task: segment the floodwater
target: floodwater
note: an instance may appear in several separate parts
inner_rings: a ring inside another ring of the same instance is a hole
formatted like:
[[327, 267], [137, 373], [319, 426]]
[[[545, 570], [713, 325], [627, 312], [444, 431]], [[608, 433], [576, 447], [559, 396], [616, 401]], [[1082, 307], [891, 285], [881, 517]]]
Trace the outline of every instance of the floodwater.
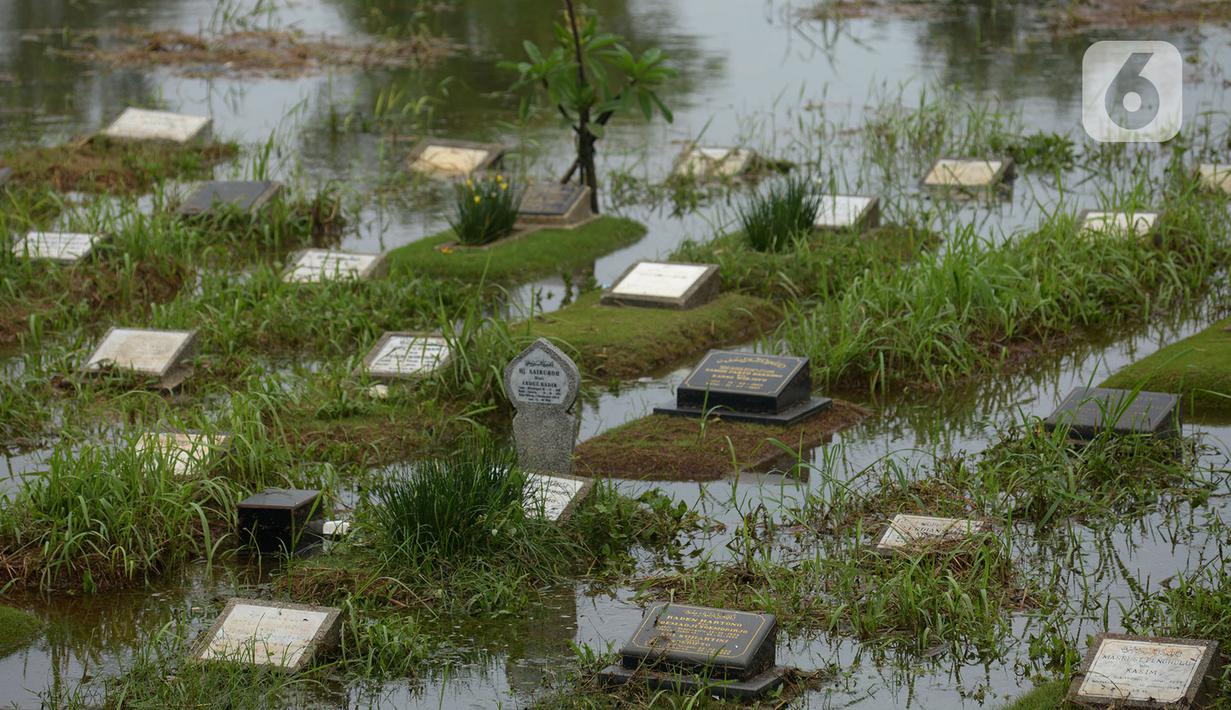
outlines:
[[[409, 4], [376, 0], [296, 0], [256, 14], [242, 12], [257, 1], [222, 3], [206, 0], [0, 0], [0, 146], [33, 142], [56, 143], [95, 130], [129, 104], [213, 115], [216, 134], [251, 145], [277, 139], [278, 176], [303, 189], [336, 179], [361, 196], [399, 166], [407, 143], [347, 127], [346, 116], [369, 111], [379, 95], [435, 96], [431, 117], [405, 131], [517, 143], [519, 168], [544, 180], [559, 175], [569, 162], [567, 133], [550, 119], [516, 125], [516, 100], [501, 93], [511, 81], [494, 63], [519, 57], [523, 39], [547, 43], [555, 1], [456, 0], [447, 11], [417, 17]], [[601, 175], [619, 171], [657, 183], [685, 142], [743, 144], [777, 158], [820, 161], [825, 175], [849, 190], [880, 193], [892, 210], [928, 201], [915, 187], [919, 174], [880, 174], [851, 143], [817, 146], [818, 127], [858, 127], [869, 110], [899, 94], [908, 105], [938, 83], [957, 87], [966, 100], [999, 102], [1005, 111], [1021, 111], [1027, 130], [1061, 131], [1081, 141], [1080, 58], [1092, 40], [1116, 38], [1113, 32], [1052, 36], [1029, 11], [986, 0], [955, 2], [940, 15], [913, 18], [871, 17], [839, 22], [804, 19], [805, 3], [737, 0], [596, 0], [590, 3], [608, 29], [625, 35], [636, 48], [661, 46], [681, 75], [663, 94], [677, 119], [671, 124], [614, 123], [601, 145]], [[192, 78], [167, 70], [117, 70], [78, 64], [55, 53], [71, 34], [123, 25], [190, 31], [223, 23], [230, 16], [252, 23], [363, 37], [394, 23], [421, 22], [460, 48], [431, 69], [332, 73], [289, 79], [256, 76]], [[1098, 382], [1120, 367], [1202, 327], [1209, 312], [1109, 335], [1040, 363], [1025, 374], [926, 397], [844, 395], [870, 405], [875, 415], [832, 442], [855, 471], [885, 456], [923, 457], [922, 450], [978, 451], [1002, 428], [1024, 415], [1046, 415], [1074, 385]], [[491, 624], [472, 638], [477, 655], [442, 677], [348, 689], [320, 701], [327, 705], [458, 708], [527, 705], [555, 669], [571, 659], [570, 641], [599, 648], [621, 644], [641, 618], [628, 589], [607, 596], [564, 589], [528, 618]], [[43, 689], [119, 672], [139, 639], [175, 617], [207, 624], [193, 609], [214, 596], [259, 590], [260, 578], [236, 568], [187, 569], [154, 588], [98, 597], [55, 598], [30, 605], [49, 622], [49, 634], [28, 649], [0, 660], [0, 705], [37, 706]], [[891, 708], [994, 708], [1030, 686], [1013, 668], [1025, 649], [1009, 648], [1005, 660], [985, 665], [913, 663], [877, 666], [848, 638], [782, 638], [778, 660], [808, 670], [835, 664], [851, 674], [801, 700], [812, 707]], [[1028, 227], [1053, 210], [1094, 207], [1105, 186], [1086, 181], [1059, 192], [1052, 176], [1025, 175], [1004, 202], [935, 206], [947, 224], [973, 221], [991, 239]], [[732, 203], [721, 198], [681, 217], [662, 204], [619, 204], [614, 210], [648, 225], [646, 239], [596, 261], [592, 275], [605, 285], [637, 259], [667, 256], [684, 239], [705, 239], [731, 223]], [[354, 250], [386, 250], [440, 231], [446, 223], [447, 189], [430, 186], [412, 195], [377, 193], [341, 247]], [[1231, 66], [1231, 35], [1226, 28], [1188, 28], [1147, 32], [1178, 46], [1187, 59], [1185, 116], [1224, 129], [1229, 111], [1223, 66]], [[1112, 541], [1132, 578], [1159, 580], [1186, 568], [1220, 542], [1200, 533], [1203, 516], [1228, 513], [1217, 503], [1194, 514], [1179, 552], [1151, 517]], [[734, 527], [743, 509], [801, 499], [808, 484], [776, 476], [746, 475], [739, 482], [626, 484], [631, 493], [653, 484]], [[585, 407], [582, 429], [585, 438], [649, 412], [684, 374], [682, 370], [631, 383]], [[566, 281], [556, 277], [518, 289], [514, 299], [556, 308]], [[1210, 463], [1224, 466], [1231, 429], [1188, 425], [1216, 448]], [[38, 468], [42, 453], [7, 458], [9, 477]], [[1126, 581], [1116, 577], [1098, 588], [1105, 597], [1128, 599]], [[704, 542], [717, 559], [726, 553], [720, 536]], [[220, 176], [243, 175], [242, 162], [217, 169]], [[1014, 638], [1020, 640], [1026, 619], [1016, 618]], [[1115, 630], [1119, 611], [1111, 604], [1110, 625]]]

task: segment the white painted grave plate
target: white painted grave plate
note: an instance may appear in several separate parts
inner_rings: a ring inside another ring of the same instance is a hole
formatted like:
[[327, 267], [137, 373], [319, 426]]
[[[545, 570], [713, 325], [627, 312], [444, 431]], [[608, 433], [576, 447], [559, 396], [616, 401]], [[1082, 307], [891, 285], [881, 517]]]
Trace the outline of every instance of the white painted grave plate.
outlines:
[[566, 478], [536, 474], [529, 474], [527, 478], [527, 496], [526, 507], [528, 512], [537, 516], [541, 511], [544, 518], [553, 521], [559, 521], [576, 501], [581, 499], [592, 485], [592, 482], [575, 478]]
[[1003, 160], [965, 160], [941, 159], [934, 164], [924, 180], [924, 185], [947, 187], [962, 187], [973, 188], [990, 186], [999, 180], [1004, 166]]
[[179, 478], [187, 478], [197, 474], [202, 466], [207, 465], [210, 458], [214, 453], [227, 444], [229, 437], [179, 432], [144, 433], [137, 441], [136, 448], [138, 452], [150, 451], [165, 457], [170, 464], [174, 475]]
[[734, 177], [746, 172], [755, 157], [755, 152], [746, 149], [718, 147], [697, 147], [685, 154], [680, 161], [675, 171], [677, 175], [700, 177]]
[[819, 198], [817, 215], [813, 226], [820, 228], [829, 228], [838, 229], [851, 227], [860, 224], [868, 215], [869, 211], [876, 202], [876, 198], [872, 197], [837, 195], [824, 195]]
[[322, 525], [322, 535], [329, 538], [339, 538], [344, 537], [350, 533], [351, 521], [341, 520], [327, 520]]
[[986, 524], [980, 521], [939, 517], [896, 514], [876, 545], [878, 550], [898, 550], [917, 542], [959, 539], [986, 530]]
[[633, 296], [667, 298], [680, 298], [711, 268], [704, 265], [681, 264], [652, 262], [640, 262], [612, 288], [611, 293], [620, 296]]
[[1201, 184], [1208, 189], [1217, 190], [1227, 193], [1231, 193], [1231, 165], [1227, 164], [1203, 164], [1199, 166], [1199, 173]]
[[335, 633], [340, 611], [334, 608], [276, 604], [271, 602], [235, 599], [230, 601], [197, 653], [200, 660], [221, 660], [298, 670], [306, 666], [319, 649]]
[[317, 249], [310, 249], [300, 252], [283, 279], [288, 282], [306, 283], [347, 279], [362, 279], [370, 277], [375, 271], [381, 260], [381, 254], [357, 254]]
[[468, 175], [475, 171], [486, 162], [491, 154], [488, 150], [439, 145], [428, 145], [421, 153], [414, 163], [414, 168], [427, 172], [435, 172], [456, 175]]
[[97, 371], [110, 367], [160, 377], [167, 375], [195, 344], [195, 331], [176, 331], [112, 328], [105, 336], [97, 348], [87, 361], [85, 367], [86, 371]]
[[127, 108], [113, 123], [102, 131], [101, 135], [111, 139], [131, 140], [166, 141], [177, 143], [187, 143], [207, 134], [211, 124], [211, 119], [207, 117], [131, 108]]
[[95, 234], [64, 232], [31, 232], [13, 245], [13, 253], [20, 257], [43, 259], [64, 263], [71, 263], [81, 260], [89, 254], [101, 238]]
[[1113, 638], [1103, 638], [1078, 691], [1078, 698], [1101, 699], [1119, 701], [1153, 701], [1161, 704], [1182, 702], [1197, 677], [1206, 648], [1196, 645]]
[[1092, 211], [1085, 214], [1080, 230], [1083, 235], [1110, 234], [1114, 235], [1143, 237], [1148, 234], [1156, 224], [1159, 216], [1155, 213], [1140, 213], [1104, 212]]
[[448, 360], [450, 353], [448, 341], [444, 337], [401, 333], [386, 333], [380, 340], [365, 360], [366, 368], [371, 375], [381, 377], [409, 377], [428, 374], [436, 370]]

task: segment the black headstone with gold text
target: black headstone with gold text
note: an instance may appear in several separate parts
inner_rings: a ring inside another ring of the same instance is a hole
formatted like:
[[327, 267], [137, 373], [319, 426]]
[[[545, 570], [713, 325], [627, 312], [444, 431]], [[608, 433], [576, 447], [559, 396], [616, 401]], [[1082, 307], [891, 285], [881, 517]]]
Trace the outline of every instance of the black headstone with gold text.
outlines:
[[768, 355], [758, 353], [714, 350], [709, 352], [677, 388], [675, 405], [655, 407], [655, 413], [684, 416], [716, 416], [724, 419], [757, 423], [791, 425], [830, 407], [833, 401], [827, 398], [812, 396], [809, 358]]

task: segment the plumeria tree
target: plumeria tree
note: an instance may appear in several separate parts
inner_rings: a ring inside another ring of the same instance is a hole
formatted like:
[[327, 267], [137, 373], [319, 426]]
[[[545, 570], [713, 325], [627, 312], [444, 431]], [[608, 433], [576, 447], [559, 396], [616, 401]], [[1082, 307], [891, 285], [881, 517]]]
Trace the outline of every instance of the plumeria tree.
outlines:
[[566, 184], [576, 177], [591, 190], [591, 208], [598, 213], [598, 189], [595, 146], [611, 119], [619, 114], [640, 112], [648, 122], [660, 113], [668, 123], [674, 119], [656, 91], [668, 80], [676, 76], [676, 71], [666, 65], [662, 51], [654, 47], [636, 55], [625, 46], [623, 37], [598, 31], [597, 17], [579, 16], [572, 0], [564, 0], [563, 21], [555, 25], [556, 45], [547, 52], [528, 40], [524, 44], [528, 61], [504, 64], [520, 74], [512, 89], [523, 94], [521, 109], [524, 118], [537, 104], [546, 103], [574, 133], [577, 153], [574, 161], [560, 181]]

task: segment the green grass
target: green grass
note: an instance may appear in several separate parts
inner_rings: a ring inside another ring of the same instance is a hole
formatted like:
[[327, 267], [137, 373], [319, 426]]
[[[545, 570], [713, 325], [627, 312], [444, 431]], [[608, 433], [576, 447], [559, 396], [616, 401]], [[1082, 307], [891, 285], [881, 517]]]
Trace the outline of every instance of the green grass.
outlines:
[[436, 249], [457, 239], [451, 230], [390, 251], [387, 256], [391, 276], [420, 275], [454, 279], [467, 282], [486, 281], [507, 284], [521, 283], [538, 278], [590, 268], [598, 257], [634, 243], [645, 234], [645, 227], [631, 220], [611, 217], [605, 217], [571, 230], [549, 228], [484, 249], [455, 248], [446, 253]]
[[80, 191], [91, 192], [136, 193], [148, 191], [156, 182], [166, 179], [206, 179], [211, 175], [213, 166], [234, 158], [240, 150], [234, 142], [184, 146], [136, 141], [113, 141], [101, 138], [94, 138], [88, 141], [74, 142], [52, 147], [33, 147], [8, 151], [0, 158], [0, 162], [14, 169], [13, 182], [21, 186], [50, 188], [59, 192]]
[[1226, 331], [1231, 325], [1231, 317], [1217, 322], [1208, 328], [1125, 367], [1100, 385], [1106, 387], [1175, 393], [1181, 395], [1184, 417], [1210, 418], [1224, 420], [1231, 416], [1231, 332]]
[[8, 606], [0, 606], [0, 658], [21, 649], [38, 637], [41, 632], [43, 625], [39, 619], [31, 614]]
[[548, 338], [560, 345], [573, 357], [588, 376], [603, 378], [630, 378], [653, 373], [713, 347], [751, 340], [774, 326], [780, 318], [780, 310], [770, 302], [755, 297], [731, 293], [723, 294], [708, 304], [688, 310], [611, 306], [599, 304], [600, 293], [582, 295], [577, 301], [555, 312], [535, 318], [527, 325], [531, 334]]
[[810, 185], [801, 178], [789, 177], [782, 186], [772, 187], [766, 194], [754, 193], [739, 210], [739, 218], [743, 234], [752, 248], [761, 252], [785, 252], [793, 242], [807, 237], [813, 230], [819, 206], [819, 199], [809, 191]]
[[1037, 686], [1029, 692], [1001, 708], [1001, 710], [1060, 710], [1065, 707], [1064, 699], [1069, 687], [1069, 683], [1062, 680], [1052, 680]]

